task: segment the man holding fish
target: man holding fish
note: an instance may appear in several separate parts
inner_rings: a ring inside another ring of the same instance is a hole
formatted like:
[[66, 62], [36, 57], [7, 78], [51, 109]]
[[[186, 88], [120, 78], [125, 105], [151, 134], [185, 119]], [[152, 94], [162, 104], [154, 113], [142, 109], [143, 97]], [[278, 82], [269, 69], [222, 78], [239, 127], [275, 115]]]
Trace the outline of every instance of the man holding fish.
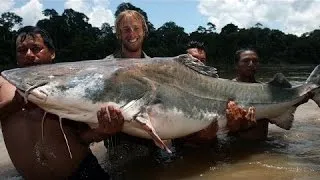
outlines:
[[[30, 92], [32, 98], [37, 101], [39, 105], [50, 112], [56, 110], [57, 115], [67, 117], [72, 120], [100, 124], [97, 129], [90, 130], [87, 126], [71, 121], [64, 124], [65, 128], [61, 128], [61, 122], [56, 115], [46, 113], [39, 108], [30, 103], [22, 107], [2, 123], [4, 135], [9, 153], [18, 170], [27, 178], [37, 178], [41, 175], [48, 178], [48, 173], [52, 173], [52, 177], [67, 177], [79, 169], [90, 153], [86, 142], [99, 141], [101, 137], [114, 133], [120, 130], [124, 119], [118, 110], [110, 111], [110, 117], [105, 115], [108, 111], [102, 109], [97, 117], [98, 121], [92, 117], [100, 103], [110, 102], [114, 101], [116, 105], [124, 104], [126, 111], [127, 128], [135, 128], [140, 131], [128, 132], [140, 136], [152, 135], [156, 143], [162, 142], [157, 132], [165, 139], [180, 137], [203, 129], [216, 120], [217, 114], [214, 110], [219, 110], [221, 118], [225, 112], [226, 98], [239, 95], [239, 88], [231, 88], [233, 91], [226, 96], [216, 93], [223, 87], [230, 91], [230, 86], [242, 88], [244, 93], [247, 87], [242, 84], [221, 79], [208, 77], [203, 74], [199, 74], [185, 64], [180, 63], [191, 59], [181, 57], [177, 58], [156, 59], [159, 61], [135, 60], [136, 64], [130, 64], [134, 60], [126, 61], [120, 67], [117, 60], [114, 64], [106, 60], [81, 62], [80, 68], [71, 68], [80, 63], [59, 64], [50, 66], [40, 66], [42, 75], [35, 76], [31, 67], [18, 72], [31, 73], [25, 82], [27, 89], [23, 88], [21, 90], [27, 93], [38, 80], [37, 78], [48, 79], [57, 82], [43, 86]], [[129, 54], [142, 58], [141, 44], [144, 37], [143, 26], [140, 24], [121, 29], [129, 35], [119, 37], [127, 44], [121, 48], [135, 47], [141, 53], [121, 52], [121, 57], [129, 58]], [[175, 88], [170, 84], [163, 83], [162, 77], [155, 76], [155, 69], [159, 70], [160, 75], [169, 75], [174, 78], [198, 78], [197, 81], [176, 81], [176, 85], [184, 88]], [[56, 70], [60, 71], [64, 68], [68, 69], [65, 75], [74, 76], [79, 81], [72, 87], [68, 86], [68, 80], [64, 81], [62, 76], [53, 77], [53, 80], [47, 76]], [[271, 114], [263, 103], [271, 98], [266, 97], [261, 104], [261, 110], [260, 117], [273, 117], [283, 114], [282, 110]], [[33, 45], [20, 51], [35, 54], [46, 52], [39, 41], [38, 45]], [[292, 121], [291, 116], [283, 120], [275, 119], [274, 122], [286, 129], [291, 128]], [[133, 71], [116, 71], [120, 68], [131, 67], [138, 69], [142, 67], [143, 63], [150, 65], [140, 69], [146, 75], [140, 76]], [[268, 87], [261, 90], [261, 86], [251, 85], [252, 89], [260, 94], [268, 94], [267, 88], [276, 89], [278, 87], [263, 86]], [[319, 83], [315, 77], [317, 70], [310, 77], [310, 86], [317, 88]], [[25, 153], [31, 156], [21, 162], [22, 157], [16, 151], [21, 149], [29, 150]], [[290, 103], [286, 104], [285, 109], [303, 98], [294, 94]], [[153, 81], [158, 83], [160, 89], [153, 89], [146, 77], [153, 78]], [[8, 71], [2, 74], [12, 82], [16, 79], [21, 80], [21, 75], [9, 78], [10, 72]], [[22, 137], [21, 143], [11, 142], [16, 140], [14, 134], [28, 134]], [[157, 116], [153, 119], [157, 126], [153, 127], [148, 116], [149, 112]], [[201, 96], [197, 93], [206, 93], [211, 96], [217, 96], [225, 99], [218, 101], [213, 97]], [[76, 91], [76, 87], [83, 89], [92, 88], [90, 92]], [[84, 104], [75, 104], [69, 109], [71, 99]], [[185, 91], [180, 90], [187, 88], [195, 93], [184, 95]], [[184, 107], [186, 103], [197, 109], [193, 111]], [[35, 166], [43, 169], [31, 170], [26, 169]], [[244, 97], [239, 96], [239, 100], [249, 100], [244, 94]], [[68, 148], [59, 148], [66, 141]], [[93, 135], [87, 136], [82, 133], [98, 134], [100, 137]], [[100, 86], [105, 93], [101, 95], [101, 89], [95, 85], [108, 85]], [[85, 176], [88, 174], [77, 175], [78, 180]], [[138, 19], [134, 19], [127, 24], [134, 24]], [[99, 63], [107, 69], [98, 69]], [[90, 167], [96, 167], [90, 164], [97, 161], [89, 160]], [[174, 111], [172, 106], [181, 110], [180, 112]], [[19, 114], [22, 119], [12, 118]], [[35, 36], [26, 39], [35, 41]], [[141, 95], [140, 91], [144, 93], [143, 97], [136, 99]], [[11, 127], [4, 122], [12, 122]], [[169, 122], [178, 126], [168, 126]], [[23, 102], [17, 98], [12, 101]], [[177, 71], [171, 71], [174, 65]], [[147, 105], [150, 111], [144, 111]], [[38, 67], [34, 67], [33, 70], [39, 71]], [[202, 86], [201, 90], [193, 87]], [[176, 101], [170, 101], [177, 98], [181, 98]], [[134, 126], [129, 123], [136, 124], [141, 126]], [[196, 85], [189, 87], [192, 82]], [[178, 77], [177, 73], [184, 73]], [[66, 138], [62, 134], [68, 136], [68, 142]], [[72, 159], [68, 159], [68, 152]], [[89, 86], [87, 80], [92, 82]], [[157, 92], [159, 96], [152, 95]], [[39, 129], [46, 130], [42, 133]], [[84, 78], [78, 78], [81, 74]], [[111, 90], [117, 90], [114, 94]], [[42, 128], [47, 126], [51, 129]], [[132, 87], [137, 89], [131, 91]], [[102, 121], [108, 119], [113, 121]], [[15, 84], [19, 87], [19, 82]], [[46, 97], [44, 102], [42, 97]], [[185, 103], [181, 104], [182, 99]], [[111, 74], [115, 72], [120, 74]], [[202, 80], [206, 82], [201, 84]], [[61, 133], [63, 129], [67, 130]], [[118, 99], [114, 99], [113, 95]]]
[[[259, 83], [256, 79], [255, 75], [258, 68], [259, 62], [259, 58], [255, 50], [251, 49], [247, 48], [249, 49], [241, 49], [235, 52], [235, 60], [236, 78], [232, 79], [235, 81], [249, 83]], [[243, 139], [250, 140], [263, 140], [267, 138], [268, 132], [268, 119], [263, 119], [258, 121], [250, 128], [243, 128], [242, 130], [228, 133], [230, 134], [230, 135], [239, 137]]]
[[[97, 179], [97, 177], [102, 177], [109, 178], [109, 176], [100, 166], [97, 160], [90, 151], [89, 144], [92, 142], [97, 142], [121, 130], [123, 123], [123, 118], [119, 110], [111, 107], [104, 107], [96, 113], [99, 121], [99, 127], [95, 129], [89, 128], [86, 124], [72, 121], [63, 121], [63, 127], [56, 115], [46, 113], [36, 105], [30, 102], [25, 104], [22, 97], [16, 92], [16, 88], [0, 76], [0, 108], [1, 123], [4, 140], [11, 159], [18, 172], [26, 179], [59, 179], [63, 178], [76, 179]], [[17, 66], [24, 67], [42, 64], [48, 64], [53, 63], [55, 56], [55, 49], [52, 40], [46, 32], [39, 28], [31, 26], [26, 26], [18, 31], [18, 36], [16, 40], [16, 48]], [[69, 152], [66, 146], [61, 127], [62, 127], [65, 135], [67, 136]], [[109, 117], [114, 120], [111, 121]]]
[[[143, 51], [143, 43], [148, 34], [148, 28], [147, 24], [143, 15], [138, 12], [134, 10], [125, 10], [118, 15], [115, 21], [116, 36], [120, 44], [121, 48], [114, 53], [106, 57], [111, 59], [114, 58], [146, 58], [150, 57]], [[217, 127], [213, 124], [206, 129], [198, 133], [196, 133], [191, 136], [193, 138], [185, 138], [184, 141], [189, 141], [194, 143], [199, 142], [210, 141], [216, 137], [216, 133]], [[188, 45], [188, 52], [192, 50], [192, 48], [198, 48], [201, 52], [200, 56], [193, 56], [196, 58], [201, 58], [200, 60], [204, 63], [206, 59], [206, 55], [204, 51], [204, 47], [203, 44], [193, 42]], [[190, 55], [194, 55], [194, 53], [190, 52]], [[129, 136], [124, 134], [120, 136]], [[131, 137], [125, 137], [130, 139]], [[143, 143], [147, 143], [144, 140]]]

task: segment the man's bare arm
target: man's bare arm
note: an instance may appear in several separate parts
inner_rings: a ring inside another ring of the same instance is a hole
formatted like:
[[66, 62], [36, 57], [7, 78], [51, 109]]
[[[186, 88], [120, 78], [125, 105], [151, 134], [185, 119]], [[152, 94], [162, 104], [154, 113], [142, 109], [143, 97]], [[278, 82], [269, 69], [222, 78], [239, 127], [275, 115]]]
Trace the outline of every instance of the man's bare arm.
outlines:
[[16, 88], [16, 87], [11, 84], [2, 77], [0, 75], [0, 120], [4, 119], [8, 116], [17, 111], [23, 106], [23, 100], [21, 96], [17, 93]]
[[4, 107], [5, 106], [13, 100], [15, 94], [16, 88], [16, 87], [11, 84], [2, 77], [0, 75], [0, 108]]

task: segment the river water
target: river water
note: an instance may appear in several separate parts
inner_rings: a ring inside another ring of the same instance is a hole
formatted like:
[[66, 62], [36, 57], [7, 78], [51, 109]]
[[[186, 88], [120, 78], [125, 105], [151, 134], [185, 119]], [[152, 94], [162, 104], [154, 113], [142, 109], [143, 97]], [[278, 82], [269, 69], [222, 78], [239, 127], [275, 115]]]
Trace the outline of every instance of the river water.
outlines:
[[[136, 158], [125, 163], [115, 176], [115, 179], [183, 179], [187, 180], [220, 179], [224, 180], [235, 179], [249, 179], [270, 180], [277, 179], [289, 180], [293, 179], [300, 180], [316, 180], [320, 179], [320, 108], [311, 100], [305, 104], [299, 106], [295, 114], [295, 119], [291, 131], [283, 130], [273, 125], [269, 126], [268, 140], [261, 142], [251, 142], [228, 137], [220, 137], [217, 143], [210, 146], [202, 147], [185, 147], [179, 150], [179, 154], [168, 161], [154, 161], [154, 157], [147, 155], [141, 155]], [[258, 75], [260, 81], [265, 82], [269, 80], [275, 72], [283, 72], [293, 85], [298, 85], [304, 82], [313, 68], [308, 66], [301, 66], [299, 67], [282, 68], [280, 67], [263, 67]], [[0, 179], [21, 179], [12, 164], [6, 150], [2, 137], [0, 135]], [[94, 153], [103, 167], [107, 164], [107, 153], [102, 143], [98, 143], [91, 147]], [[231, 78], [231, 74], [227, 72], [220, 72], [220, 77]], [[131, 150], [132, 153], [139, 153], [139, 151]]]

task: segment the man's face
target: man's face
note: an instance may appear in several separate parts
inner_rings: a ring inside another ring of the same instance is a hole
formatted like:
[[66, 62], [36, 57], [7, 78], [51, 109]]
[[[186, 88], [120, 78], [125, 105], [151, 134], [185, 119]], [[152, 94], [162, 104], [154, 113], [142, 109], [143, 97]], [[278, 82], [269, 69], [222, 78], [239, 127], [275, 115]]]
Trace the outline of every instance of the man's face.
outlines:
[[16, 43], [16, 55], [18, 66], [22, 67], [40, 64], [45, 64], [52, 63], [53, 59], [54, 59], [55, 55], [54, 51], [50, 51], [46, 45], [44, 43], [43, 39], [40, 34], [36, 34], [34, 37], [27, 35], [25, 39], [21, 42], [21, 36], [18, 37]]
[[120, 37], [119, 37], [122, 43], [122, 47], [131, 52], [136, 52], [142, 49], [142, 46], [145, 34], [143, 29], [143, 25], [141, 21], [133, 16], [127, 16], [123, 18], [120, 24]]
[[238, 72], [240, 76], [245, 76], [247, 77], [254, 76], [258, 67], [259, 61], [257, 54], [255, 52], [248, 50], [246, 51], [245, 51], [240, 54], [240, 58], [237, 66]]
[[196, 48], [189, 48], [187, 51], [189, 54], [198, 59], [203, 63], [205, 64], [206, 62], [206, 54], [204, 50]]

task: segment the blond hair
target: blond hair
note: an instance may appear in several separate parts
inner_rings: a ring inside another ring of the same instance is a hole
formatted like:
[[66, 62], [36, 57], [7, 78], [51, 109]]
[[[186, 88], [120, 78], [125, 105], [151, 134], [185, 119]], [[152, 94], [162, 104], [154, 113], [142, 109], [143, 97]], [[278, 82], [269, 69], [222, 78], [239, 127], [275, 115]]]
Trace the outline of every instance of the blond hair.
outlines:
[[145, 36], [146, 37], [148, 33], [148, 28], [146, 22], [146, 21], [143, 15], [138, 12], [134, 10], [126, 10], [122, 12], [117, 16], [117, 17], [115, 21], [115, 24], [116, 36], [119, 40], [120, 38], [119, 39], [120, 35], [120, 24], [123, 18], [127, 16], [132, 16], [141, 21], [143, 28], [143, 29]]

